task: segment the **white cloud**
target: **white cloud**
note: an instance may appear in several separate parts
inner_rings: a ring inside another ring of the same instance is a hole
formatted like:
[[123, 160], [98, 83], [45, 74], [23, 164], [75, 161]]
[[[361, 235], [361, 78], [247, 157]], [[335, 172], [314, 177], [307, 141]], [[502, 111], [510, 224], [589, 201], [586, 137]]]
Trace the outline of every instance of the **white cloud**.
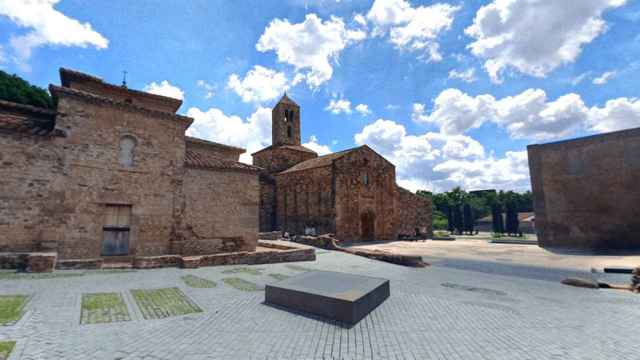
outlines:
[[191, 107], [187, 112], [187, 116], [194, 118], [194, 122], [188, 130], [187, 135], [240, 147], [247, 149], [247, 152], [241, 155], [240, 161], [251, 164], [252, 159], [250, 154], [263, 148], [270, 145], [271, 141], [271, 109], [260, 107], [245, 120], [235, 115], [226, 115], [222, 110], [215, 108], [211, 108], [205, 111], [195, 107]]
[[606, 83], [617, 75], [617, 71], [607, 71], [602, 74], [602, 75], [598, 77], [593, 80], [593, 84], [598, 85], [602, 85], [606, 84]]
[[517, 139], [529, 139], [539, 141], [567, 137], [581, 129], [594, 132], [605, 132], [630, 128], [640, 126], [640, 99], [620, 98], [609, 100], [604, 107], [587, 107], [581, 97], [574, 93], [566, 94], [550, 101], [542, 89], [528, 89], [517, 95], [496, 99], [490, 95], [471, 96], [457, 89], [446, 89], [438, 95], [434, 101], [434, 107], [431, 113], [427, 113], [423, 104], [417, 103], [413, 105], [412, 120], [419, 122], [436, 124], [442, 133], [451, 135], [462, 134], [471, 129], [477, 128], [490, 121], [506, 129], [510, 136]]
[[422, 122], [433, 123], [439, 126], [441, 131], [446, 134], [461, 134], [471, 129], [480, 127], [485, 121], [490, 120], [493, 112], [494, 112], [495, 100], [492, 95], [483, 95], [472, 97], [464, 93], [457, 89], [446, 89], [439, 94], [434, 101], [434, 110], [429, 114], [424, 114], [424, 105], [420, 104], [414, 104], [412, 117], [415, 121]]
[[211, 84], [210, 84], [204, 80], [198, 80], [197, 82], [197, 86], [205, 90], [205, 99], [209, 100], [215, 96], [215, 86]]
[[596, 132], [607, 132], [620, 130], [637, 127], [640, 127], [640, 100], [636, 98], [627, 98], [623, 97], [607, 101], [604, 107], [592, 107], [589, 112], [588, 121], [589, 130]]
[[109, 41], [102, 35], [94, 30], [89, 23], [82, 23], [77, 20], [70, 18], [53, 8], [61, 0], [0, 0], [0, 14], [8, 17], [19, 26], [30, 29], [26, 34], [10, 37], [10, 43], [20, 63], [29, 59], [33, 50], [38, 47], [47, 45], [87, 47], [92, 46], [98, 49], [104, 49], [108, 47]]
[[244, 102], [262, 102], [271, 100], [282, 95], [283, 92], [288, 89], [288, 81], [286, 77], [283, 73], [257, 65], [252, 70], [248, 71], [243, 80], [236, 74], [230, 75], [227, 86], [238, 94]]
[[341, 18], [332, 16], [329, 20], [322, 21], [316, 14], [307, 14], [303, 22], [295, 24], [290, 23], [288, 19], [274, 19], [266, 28], [256, 45], [256, 49], [261, 52], [276, 51], [278, 61], [292, 65], [298, 70], [308, 70], [305, 75], [307, 84], [314, 89], [331, 78], [333, 73], [332, 63], [337, 61], [339, 54], [350, 44], [363, 40], [367, 34], [361, 30], [348, 29]]
[[523, 0], [495, 0], [489, 4], [481, 7], [476, 14], [472, 25], [465, 30], [466, 34], [475, 39], [468, 47], [474, 55], [485, 60], [484, 67], [493, 81], [499, 83], [505, 70], [513, 70], [536, 77], [543, 77], [561, 65], [574, 62], [580, 54], [584, 46], [607, 30], [607, 24], [602, 18], [603, 11], [624, 5], [626, 0], [539, 1]]
[[355, 142], [360, 145], [367, 144], [396, 165], [398, 183], [411, 190], [426, 189], [441, 191], [449, 190], [455, 186], [461, 186], [467, 189], [495, 188], [524, 190], [530, 188], [526, 152], [508, 152], [502, 159], [491, 155], [487, 156], [483, 147], [478, 141], [463, 135], [447, 135], [440, 133], [428, 132], [421, 135], [408, 135], [404, 126], [391, 120], [379, 119], [365, 127], [355, 135]]
[[349, 100], [343, 99], [331, 99], [330, 102], [325, 108], [326, 111], [330, 111], [333, 114], [337, 115], [342, 113], [345, 114], [351, 114], [352, 110], [351, 107], [351, 103]]
[[476, 81], [477, 80], [475, 76], [475, 68], [470, 68], [468, 69], [463, 71], [459, 71], [455, 69], [451, 70], [448, 75], [449, 80], [450, 79], [456, 79], [461, 80], [468, 83], [472, 83]]
[[153, 82], [145, 86], [143, 90], [150, 93], [182, 100], [184, 99], [184, 93], [181, 89], [176, 86], [170, 84], [167, 80], [164, 80], [159, 83]]
[[355, 108], [355, 110], [363, 116], [367, 116], [371, 114], [372, 113], [367, 104], [358, 104]]
[[308, 142], [302, 144], [303, 146], [315, 151], [319, 156], [326, 155], [332, 152], [329, 146], [320, 144], [316, 136], [312, 135], [309, 140]]
[[570, 82], [573, 86], [577, 86], [578, 85], [588, 77], [591, 75], [591, 71], [587, 71], [571, 79]]
[[389, 35], [389, 41], [399, 49], [411, 51], [419, 51], [430, 61], [438, 61], [442, 60], [437, 39], [440, 34], [451, 27], [454, 15], [461, 7], [443, 3], [439, 3], [428, 6], [422, 6], [412, 7], [408, 1], [402, 0], [376, 0], [365, 17], [374, 25], [373, 36]]

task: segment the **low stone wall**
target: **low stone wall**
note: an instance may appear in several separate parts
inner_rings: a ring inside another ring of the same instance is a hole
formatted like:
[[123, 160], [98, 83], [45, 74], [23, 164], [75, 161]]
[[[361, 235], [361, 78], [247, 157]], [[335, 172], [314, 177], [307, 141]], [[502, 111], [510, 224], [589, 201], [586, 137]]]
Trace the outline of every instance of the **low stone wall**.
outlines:
[[103, 264], [103, 259], [99, 258], [94, 259], [81, 259], [61, 260], [57, 261], [56, 265], [56, 269], [61, 270], [78, 270], [82, 269], [91, 270], [101, 269]]
[[271, 232], [260, 232], [258, 236], [259, 239], [264, 240], [279, 240], [283, 238], [283, 233], [280, 231], [273, 231]]
[[405, 266], [414, 267], [425, 267], [430, 264], [425, 263], [420, 256], [394, 254], [389, 252], [378, 250], [354, 249], [348, 248], [344, 248], [338, 245], [340, 241], [329, 234], [317, 236], [297, 236], [293, 237], [292, 241], [324, 249], [340, 251], [355, 255]]
[[57, 253], [53, 252], [33, 252], [29, 253], [0, 253], [0, 269], [14, 269], [29, 272], [51, 272], [54, 270], [57, 259]]
[[[170, 255], [135, 257], [132, 263], [132, 267], [138, 269], [148, 269], [168, 267], [196, 268], [202, 266], [230, 265], [247, 264], [245, 265], [303, 261], [312, 261], [316, 260], [314, 248], [292, 244], [288, 245], [282, 242], [260, 241], [259, 246], [273, 249], [273, 251], [265, 250], [251, 252], [243, 251], [193, 256]], [[101, 269], [103, 265], [103, 259], [57, 260], [57, 253], [0, 253], [0, 269], [13, 269], [31, 272], [50, 272], [56, 269], [62, 270], [95, 269]]]

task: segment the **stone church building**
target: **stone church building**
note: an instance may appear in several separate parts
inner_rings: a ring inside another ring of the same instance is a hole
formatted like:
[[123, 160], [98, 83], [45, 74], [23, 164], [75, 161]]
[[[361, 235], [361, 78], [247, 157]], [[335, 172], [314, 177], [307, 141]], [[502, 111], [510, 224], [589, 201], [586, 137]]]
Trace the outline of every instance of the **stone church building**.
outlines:
[[255, 249], [258, 235], [259, 168], [237, 162], [243, 149], [184, 136], [193, 119], [176, 114], [182, 101], [109, 84], [96, 77], [70, 70], [60, 69], [61, 86], [52, 85], [48, 88], [58, 104], [55, 111], [0, 101], [0, 252], [56, 251], [60, 259], [148, 256], [168, 254], [194, 255]]
[[402, 236], [428, 235], [431, 231], [431, 202], [396, 185], [395, 166], [366, 145], [322, 156], [301, 145], [301, 108], [285, 94], [272, 111], [272, 145], [253, 154], [253, 164], [261, 168], [260, 179], [260, 231], [282, 230], [294, 234], [313, 234], [332, 233], [340, 240], [392, 240]]

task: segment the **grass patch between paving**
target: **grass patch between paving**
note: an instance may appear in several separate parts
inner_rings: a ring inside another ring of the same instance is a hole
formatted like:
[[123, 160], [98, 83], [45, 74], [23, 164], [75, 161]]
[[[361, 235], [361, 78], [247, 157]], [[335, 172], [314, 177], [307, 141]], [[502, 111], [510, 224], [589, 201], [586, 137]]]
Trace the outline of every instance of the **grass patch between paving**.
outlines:
[[202, 312], [198, 305], [188, 297], [178, 288], [172, 288], [150, 289], [144, 289], [130, 290], [135, 300], [145, 319], [156, 319]]
[[227, 274], [243, 274], [241, 273], [252, 275], [261, 275], [264, 269], [260, 268], [242, 267], [238, 268], [235, 268], [222, 271], [222, 273]]
[[9, 271], [0, 271], [0, 280], [28, 280], [49, 279], [60, 278], [77, 277], [84, 276], [84, 273], [78, 272], [61, 273], [57, 272], [49, 273], [32, 273], [18, 272], [11, 270]]
[[6, 326], [15, 324], [21, 318], [23, 314], [23, 310], [26, 304], [28, 299], [28, 295], [0, 295], [0, 326]]
[[0, 360], [4, 360], [8, 359], [15, 346], [16, 342], [14, 341], [0, 341]]
[[202, 278], [192, 275], [186, 275], [181, 277], [181, 278], [187, 286], [194, 288], [213, 288], [217, 286], [217, 284], [213, 281]]
[[82, 294], [81, 319], [81, 324], [92, 324], [118, 322], [127, 321], [131, 320], [127, 307], [120, 293], [94, 293], [90, 294]]
[[278, 281], [281, 281], [286, 279], [290, 277], [287, 275], [276, 273], [270, 273], [268, 275]]
[[223, 282], [227, 285], [242, 291], [259, 291], [264, 289], [260, 287], [257, 284], [250, 282], [240, 278], [225, 278], [224, 277]]

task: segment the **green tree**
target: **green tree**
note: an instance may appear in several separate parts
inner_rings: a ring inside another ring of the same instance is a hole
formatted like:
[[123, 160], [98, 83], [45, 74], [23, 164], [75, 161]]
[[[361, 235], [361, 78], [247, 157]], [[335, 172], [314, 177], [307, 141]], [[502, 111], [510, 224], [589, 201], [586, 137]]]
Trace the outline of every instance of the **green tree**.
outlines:
[[55, 105], [53, 100], [49, 93], [44, 89], [32, 85], [16, 75], [12, 75], [0, 70], [0, 99], [17, 103], [39, 107], [53, 109]]

